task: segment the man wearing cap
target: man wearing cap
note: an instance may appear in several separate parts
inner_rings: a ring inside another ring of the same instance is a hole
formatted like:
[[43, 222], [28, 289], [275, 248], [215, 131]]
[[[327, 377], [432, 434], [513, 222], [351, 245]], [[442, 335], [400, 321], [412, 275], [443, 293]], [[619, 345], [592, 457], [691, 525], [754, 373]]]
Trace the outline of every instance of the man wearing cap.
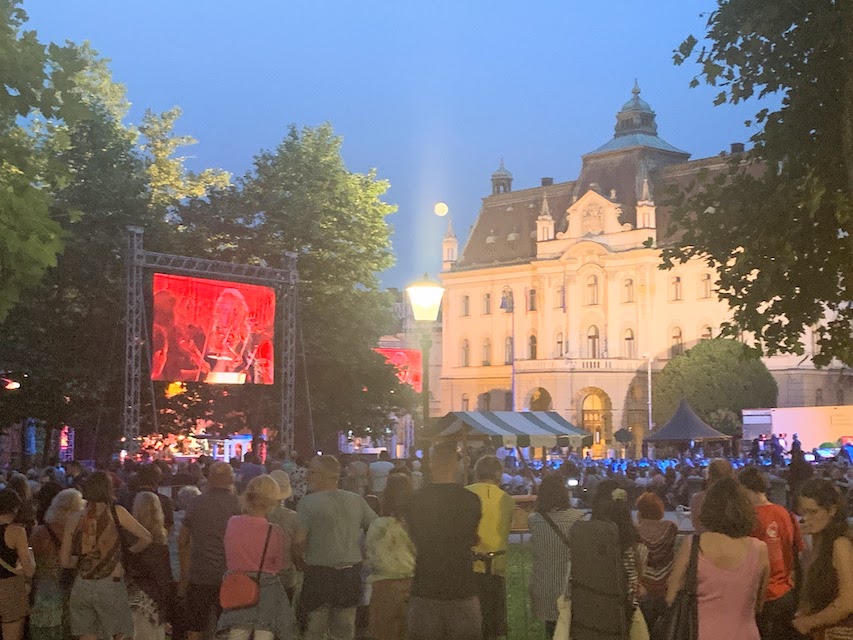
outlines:
[[[298, 524], [296, 512], [284, 506], [284, 502], [292, 497], [292, 489], [289, 475], [284, 470], [274, 470], [269, 474], [279, 486], [279, 504], [274, 507], [267, 517], [269, 523], [278, 524], [291, 541], [291, 555], [293, 551], [305, 542], [300, 538], [305, 536]], [[279, 574], [279, 578], [292, 604], [294, 596], [296, 581], [296, 569], [292, 558], [285, 558], [283, 568]]]
[[178, 542], [180, 565], [179, 595], [193, 594], [187, 599], [185, 614], [188, 640], [200, 640], [207, 635], [211, 610], [220, 615], [219, 592], [226, 566], [224, 539], [227, 524], [230, 517], [242, 514], [239, 500], [233, 490], [234, 479], [232, 468], [225, 462], [216, 462], [211, 466], [205, 491], [190, 502], [183, 520]]

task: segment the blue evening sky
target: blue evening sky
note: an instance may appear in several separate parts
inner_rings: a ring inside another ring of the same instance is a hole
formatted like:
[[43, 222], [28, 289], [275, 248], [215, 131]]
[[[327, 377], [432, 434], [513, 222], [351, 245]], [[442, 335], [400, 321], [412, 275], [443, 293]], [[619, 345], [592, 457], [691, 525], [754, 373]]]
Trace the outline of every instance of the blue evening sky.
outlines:
[[432, 213], [435, 201], [446, 201], [463, 245], [501, 156], [514, 175], [514, 189], [536, 186], [543, 175], [562, 181], [577, 178], [581, 155], [611, 139], [616, 112], [627, 99], [636, 76], [644, 97], [657, 112], [660, 136], [697, 158], [715, 154], [752, 135], [742, 123], [759, 109], [756, 105], [712, 107], [713, 87], [687, 88], [697, 65], [673, 66], [672, 52], [687, 34], [703, 35], [705, 19], [699, 15], [717, 5], [713, 0], [595, 0], [434, 0], [345, 1], [341, 0], [25, 0], [31, 23], [43, 40], [86, 40], [111, 61], [115, 79], [126, 84], [133, 106], [130, 119], [137, 123], [146, 108], [161, 111], [179, 104], [184, 111], [177, 130], [201, 141], [189, 150], [191, 169], [219, 167], [238, 175], [248, 170], [257, 151], [276, 147], [290, 124], [315, 125], [328, 120], [344, 139], [343, 154], [349, 169], [362, 173], [373, 167], [393, 185], [385, 198], [400, 208], [391, 218], [397, 264], [381, 276], [385, 286], [400, 286], [428, 271], [434, 275], [440, 268], [440, 242], [447, 224]]

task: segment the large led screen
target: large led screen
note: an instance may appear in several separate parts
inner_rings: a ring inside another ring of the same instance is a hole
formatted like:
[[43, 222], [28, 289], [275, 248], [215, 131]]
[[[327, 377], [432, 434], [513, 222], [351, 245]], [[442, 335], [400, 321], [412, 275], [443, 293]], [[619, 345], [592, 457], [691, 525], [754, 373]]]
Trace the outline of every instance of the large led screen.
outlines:
[[156, 273], [153, 280], [153, 304], [151, 377], [155, 380], [201, 382], [215, 384], [274, 384], [274, 347], [275, 291], [269, 287]]
[[407, 384], [413, 388], [419, 394], [422, 390], [422, 355], [420, 350], [412, 349], [378, 348], [374, 350], [386, 358], [386, 362], [395, 366], [396, 370], [396, 374], [401, 383]]

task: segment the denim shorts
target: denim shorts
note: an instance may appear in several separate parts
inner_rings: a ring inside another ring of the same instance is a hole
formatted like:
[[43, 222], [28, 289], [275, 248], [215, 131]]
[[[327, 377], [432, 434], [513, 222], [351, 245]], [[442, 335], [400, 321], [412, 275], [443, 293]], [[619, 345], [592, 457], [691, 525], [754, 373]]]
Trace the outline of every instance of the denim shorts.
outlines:
[[108, 578], [93, 580], [86, 580], [78, 577], [73, 584], [69, 601], [69, 608], [71, 633], [75, 636], [92, 635], [102, 638], [111, 638], [119, 634], [127, 638], [133, 638], [133, 622], [126, 585], [123, 579]]

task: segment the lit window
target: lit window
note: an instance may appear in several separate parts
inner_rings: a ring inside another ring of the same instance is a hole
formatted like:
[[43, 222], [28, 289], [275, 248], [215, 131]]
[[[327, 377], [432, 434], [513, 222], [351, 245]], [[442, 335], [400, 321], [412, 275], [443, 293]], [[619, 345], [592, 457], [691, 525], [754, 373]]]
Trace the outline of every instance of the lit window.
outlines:
[[483, 314], [487, 315], [491, 314], [491, 293], [485, 293], [483, 299]]
[[634, 333], [631, 329], [627, 329], [625, 333], [624, 339], [625, 353], [625, 358], [636, 358], [636, 349]]
[[629, 303], [634, 302], [634, 280], [629, 278], [624, 281], [624, 302]]
[[468, 339], [463, 340], [461, 347], [461, 367], [468, 367], [470, 360], [470, 349]]
[[504, 360], [505, 364], [512, 364], [514, 356], [513, 351], [513, 337], [507, 337], [505, 341], [505, 356]]
[[556, 339], [556, 351], [557, 357], [564, 357], [564, 347], [563, 334], [558, 332]]
[[672, 301], [682, 301], [682, 281], [680, 277], [677, 276], [672, 278]]
[[529, 346], [529, 359], [534, 361], [537, 357], [537, 340], [536, 336], [532, 335], [529, 338], [528, 348]]
[[491, 354], [492, 350], [491, 346], [491, 342], [489, 338], [485, 338], [483, 342], [482, 351], [482, 366], [491, 366]]
[[587, 356], [592, 359], [599, 358], [600, 353], [599, 346], [600, 337], [598, 327], [594, 325], [589, 328], [587, 336]]
[[683, 337], [681, 329], [677, 327], [673, 329], [671, 340], [671, 357], [679, 356], [683, 351]]
[[599, 297], [598, 292], [598, 280], [597, 276], [593, 275], [587, 279], [587, 304], [592, 305], [597, 305]]

